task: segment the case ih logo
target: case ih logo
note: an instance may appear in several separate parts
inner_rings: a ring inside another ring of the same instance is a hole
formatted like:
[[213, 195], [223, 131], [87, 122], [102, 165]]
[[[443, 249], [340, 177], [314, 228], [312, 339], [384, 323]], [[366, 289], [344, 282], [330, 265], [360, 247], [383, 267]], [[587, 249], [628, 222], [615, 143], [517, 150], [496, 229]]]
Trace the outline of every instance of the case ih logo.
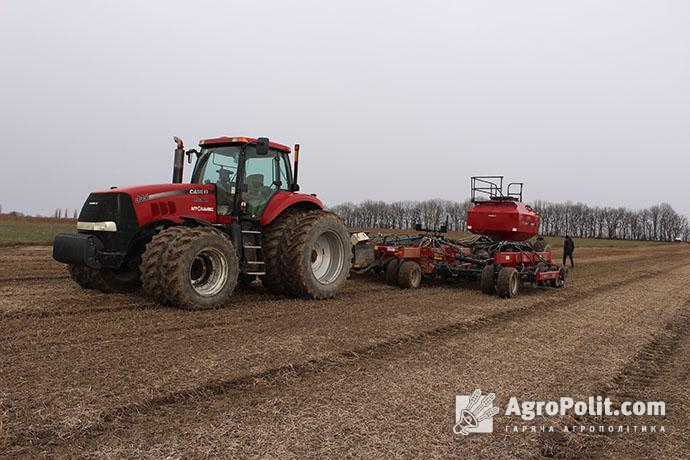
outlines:
[[209, 194], [209, 190], [207, 189], [190, 189], [189, 192], [189, 194], [197, 195], [200, 194]]
[[453, 429], [453, 433], [467, 435], [472, 432], [479, 433], [489, 433], [493, 432], [493, 417], [499, 412], [499, 408], [492, 405], [495, 398], [495, 393], [490, 393], [482, 398], [481, 389], [476, 389], [471, 396], [466, 395], [456, 396], [456, 423]]

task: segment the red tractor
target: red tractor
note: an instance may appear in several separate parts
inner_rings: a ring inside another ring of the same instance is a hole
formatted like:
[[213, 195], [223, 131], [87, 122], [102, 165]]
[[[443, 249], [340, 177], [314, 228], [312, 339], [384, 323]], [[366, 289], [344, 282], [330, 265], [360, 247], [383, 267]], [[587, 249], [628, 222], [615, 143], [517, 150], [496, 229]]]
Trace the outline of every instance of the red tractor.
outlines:
[[[290, 148], [263, 138], [219, 137], [200, 141], [200, 149], [185, 152], [183, 142], [176, 138], [172, 183], [122, 188], [116, 187], [90, 194], [81, 211], [77, 225], [78, 233], [60, 234], [54, 239], [53, 252], [55, 260], [67, 264], [71, 276], [81, 287], [109, 292], [126, 292], [140, 288], [160, 304], [192, 309], [214, 308], [227, 303], [238, 283], [249, 283], [258, 277], [269, 291], [276, 294], [321, 299], [334, 297], [348, 277], [352, 254], [350, 238], [346, 227], [338, 217], [323, 209], [323, 203], [314, 195], [300, 193], [297, 180], [299, 145], [295, 145], [294, 170], [289, 160]], [[182, 183], [185, 154], [191, 164], [194, 155], [196, 160], [190, 183]]]

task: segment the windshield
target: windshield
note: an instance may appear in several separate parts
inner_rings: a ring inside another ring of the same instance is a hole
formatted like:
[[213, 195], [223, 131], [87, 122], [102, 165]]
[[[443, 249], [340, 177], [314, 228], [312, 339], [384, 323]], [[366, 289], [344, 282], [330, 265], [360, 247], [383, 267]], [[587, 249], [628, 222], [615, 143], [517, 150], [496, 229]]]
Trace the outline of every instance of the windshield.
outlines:
[[194, 171], [192, 179], [192, 183], [213, 184], [221, 184], [225, 189], [229, 184], [235, 185], [239, 160], [240, 146], [226, 146], [206, 149], [202, 149], [200, 153], [200, 159]]
[[198, 162], [192, 176], [192, 183], [207, 184], [215, 185], [217, 192], [217, 200], [218, 214], [223, 215], [230, 214], [236, 191], [238, 166], [241, 149], [241, 146], [224, 146], [222, 147], [206, 148], [201, 150]]

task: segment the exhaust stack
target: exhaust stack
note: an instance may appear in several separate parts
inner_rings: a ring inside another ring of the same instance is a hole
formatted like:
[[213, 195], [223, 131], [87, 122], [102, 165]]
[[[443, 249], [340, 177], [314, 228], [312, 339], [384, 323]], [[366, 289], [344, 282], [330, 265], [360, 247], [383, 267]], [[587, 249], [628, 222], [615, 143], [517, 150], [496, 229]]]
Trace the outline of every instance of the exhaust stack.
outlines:
[[184, 145], [183, 140], [175, 136], [174, 140], [177, 146], [174, 152], [174, 163], [173, 168], [172, 183], [182, 183], [183, 178], [184, 150]]
[[293, 178], [293, 182], [292, 191], [299, 191], [300, 189], [298, 183], [298, 172], [299, 160], [300, 144], [294, 144], [294, 160], [293, 173], [294, 177]]

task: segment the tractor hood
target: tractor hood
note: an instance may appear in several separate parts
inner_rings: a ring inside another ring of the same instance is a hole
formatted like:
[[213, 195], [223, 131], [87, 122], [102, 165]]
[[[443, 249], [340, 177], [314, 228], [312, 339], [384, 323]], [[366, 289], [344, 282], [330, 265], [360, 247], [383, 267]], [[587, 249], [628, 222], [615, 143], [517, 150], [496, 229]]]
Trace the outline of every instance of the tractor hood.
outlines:
[[[82, 209], [82, 214], [97, 206], [115, 206], [106, 204], [111, 201], [115, 202], [115, 196], [128, 197], [133, 207], [138, 227], [142, 227], [158, 221], [166, 221], [178, 223], [187, 218], [199, 219], [210, 222], [216, 222], [216, 198], [214, 185], [200, 184], [176, 184], [166, 183], [127, 187], [116, 187], [92, 193]], [[86, 214], [93, 214], [93, 212], [86, 212]]]
[[168, 196], [190, 194], [207, 194], [212, 193], [215, 189], [214, 185], [179, 183], [164, 183], [162, 184], [153, 184], [137, 186], [119, 187], [113, 187], [109, 189], [95, 192], [93, 193], [124, 193], [130, 195], [134, 203], [160, 198], [162, 193]]

